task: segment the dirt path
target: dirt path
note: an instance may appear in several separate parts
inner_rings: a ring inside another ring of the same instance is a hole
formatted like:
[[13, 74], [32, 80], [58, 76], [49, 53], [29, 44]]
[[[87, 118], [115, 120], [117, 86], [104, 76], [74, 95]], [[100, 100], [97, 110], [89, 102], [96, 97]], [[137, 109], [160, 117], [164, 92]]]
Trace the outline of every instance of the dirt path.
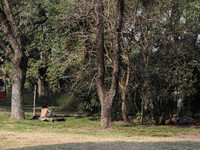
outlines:
[[169, 150], [200, 150], [200, 136], [193, 133], [186, 135], [180, 135], [172, 137], [147, 137], [143, 136], [123, 137], [114, 137], [110, 138], [84, 135], [80, 134], [56, 133], [44, 133], [41, 131], [35, 133], [27, 132], [24, 133], [20, 132], [9, 132], [0, 130], [0, 150], [7, 149], [11, 149], [15, 150], [19, 149], [28, 150], [58, 150], [62, 149], [73, 150], [164, 150], [162, 149]]

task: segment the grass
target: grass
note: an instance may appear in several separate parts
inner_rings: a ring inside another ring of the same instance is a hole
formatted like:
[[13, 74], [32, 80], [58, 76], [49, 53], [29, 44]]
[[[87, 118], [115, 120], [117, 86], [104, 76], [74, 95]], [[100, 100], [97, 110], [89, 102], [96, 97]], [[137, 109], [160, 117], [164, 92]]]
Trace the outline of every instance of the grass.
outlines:
[[195, 134], [200, 134], [200, 129], [188, 128], [184, 128], [172, 126], [138, 126], [131, 124], [125, 124], [122, 122], [114, 122], [111, 128], [107, 128], [107, 129], [100, 127], [100, 117], [98, 116], [89, 117], [87, 116], [69, 116], [63, 117], [67, 120], [63, 122], [57, 122], [53, 123], [49, 122], [43, 122], [39, 120], [32, 120], [32, 114], [26, 114], [26, 119], [22, 121], [12, 120], [10, 118], [10, 114], [8, 113], [0, 113], [0, 128], [1, 130], [22, 132], [34, 132], [39, 131], [57, 133], [67, 133], [78, 134], [95, 136], [106, 137], [132, 137], [137, 135], [162, 137], [173, 136], [179, 133], [186, 135], [190, 132], [195, 132]]
[[[112, 128], [104, 128], [100, 127], [100, 117], [98, 116], [89, 117], [84, 115], [76, 116], [65, 116], [66, 121], [60, 122], [45, 122], [38, 120], [32, 120], [32, 113], [26, 113], [26, 119], [19, 121], [10, 119], [10, 113], [0, 113], [0, 149], [19, 149], [30, 150], [63, 149], [70, 149], [74, 150], [78, 149], [82, 150], [89, 149], [100, 149], [98, 150], [114, 149], [118, 150], [125, 149], [133, 149], [137, 150], [146, 149], [152, 149], [156, 150], [163, 149], [170, 150], [174, 149], [181, 150], [191, 149], [196, 150], [200, 145], [199, 140], [197, 140], [200, 136], [200, 129], [188, 128], [183, 128], [172, 126], [142, 126], [130, 124], [125, 124], [122, 122], [113, 122]], [[177, 139], [180, 134], [182, 137]], [[184, 138], [183, 136], [187, 136], [185, 140]], [[198, 135], [195, 138], [194, 135]]]

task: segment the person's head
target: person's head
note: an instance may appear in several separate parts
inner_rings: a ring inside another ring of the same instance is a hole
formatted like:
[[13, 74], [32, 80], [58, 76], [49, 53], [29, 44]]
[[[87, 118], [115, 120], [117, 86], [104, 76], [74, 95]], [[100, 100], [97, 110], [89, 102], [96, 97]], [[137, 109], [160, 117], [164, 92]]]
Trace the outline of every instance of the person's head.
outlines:
[[47, 104], [43, 104], [42, 108], [47, 108]]

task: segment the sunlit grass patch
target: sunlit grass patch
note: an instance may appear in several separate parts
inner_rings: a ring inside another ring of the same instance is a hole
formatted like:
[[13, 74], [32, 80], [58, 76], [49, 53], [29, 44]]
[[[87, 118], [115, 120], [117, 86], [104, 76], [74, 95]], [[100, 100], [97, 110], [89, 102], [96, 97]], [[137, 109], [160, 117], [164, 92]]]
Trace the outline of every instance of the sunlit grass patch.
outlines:
[[[182, 128], [174, 126], [148, 126], [142, 125], [126, 124], [121, 121], [115, 122], [114, 121], [112, 127], [108, 128], [102, 128], [100, 125], [100, 116], [88, 116], [84, 115], [78, 116], [68, 116], [64, 117], [66, 121], [58, 122], [48, 122], [37, 120], [32, 120], [32, 114], [26, 114], [26, 119], [24, 120], [14, 120], [10, 119], [10, 114], [8, 113], [4, 113], [6, 114], [1, 113], [0, 116], [0, 129], [8, 131], [19, 132], [38, 132], [43, 131], [41, 132], [62, 133], [66, 133], [86, 135], [104, 137], [126, 137], [143, 136], [162, 137], [166, 137], [173, 136], [179, 133], [186, 135], [190, 132], [195, 132], [193, 133], [198, 134], [200, 133], [200, 129], [186, 128]], [[56, 117], [53, 118], [56, 119]]]
[[166, 137], [173, 136], [179, 133], [189, 134], [187, 133], [192, 132], [199, 133], [200, 131], [199, 129], [187, 128], [180, 127], [176, 126], [153, 126], [137, 125], [137, 126], [132, 124], [128, 125], [129, 124], [125, 124], [122, 122], [117, 122], [111, 127], [119, 132], [124, 133], [124, 134], [129, 136], [130, 134], [135, 135], [153, 136], [162, 137]]
[[10, 117], [10, 113], [0, 113], [0, 122], [3, 121], [5, 121], [9, 119]]

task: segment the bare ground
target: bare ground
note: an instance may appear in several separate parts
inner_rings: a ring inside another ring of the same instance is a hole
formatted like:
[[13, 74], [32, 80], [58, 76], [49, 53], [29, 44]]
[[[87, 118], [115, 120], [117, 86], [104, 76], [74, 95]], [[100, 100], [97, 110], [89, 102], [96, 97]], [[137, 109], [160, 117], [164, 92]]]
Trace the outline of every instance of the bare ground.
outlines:
[[11, 132], [0, 130], [0, 149], [19, 150], [17, 149], [28, 150], [58, 150], [62, 149], [71, 150], [200, 150], [200, 134], [192, 132], [185, 135], [183, 134], [179, 134], [175, 136], [169, 137], [150, 137], [144, 136], [122, 137], [114, 137], [110, 138], [104, 137], [91, 136], [79, 134], [59, 133], [43, 133], [43, 131], [39, 131], [34, 133], [30, 132]]

